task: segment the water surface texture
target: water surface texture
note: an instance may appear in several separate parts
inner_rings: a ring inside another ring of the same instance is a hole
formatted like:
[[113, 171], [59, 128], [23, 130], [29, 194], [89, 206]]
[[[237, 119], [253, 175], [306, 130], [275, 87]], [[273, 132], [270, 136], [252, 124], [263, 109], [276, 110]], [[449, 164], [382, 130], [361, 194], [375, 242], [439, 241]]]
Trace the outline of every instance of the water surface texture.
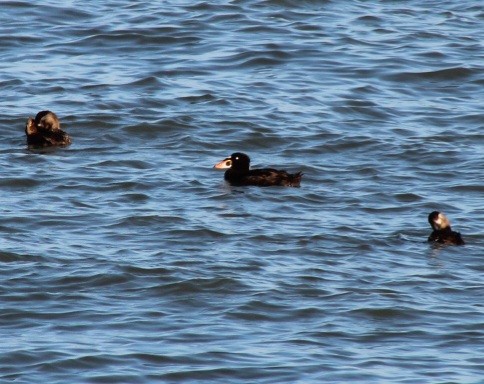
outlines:
[[[0, 382], [22, 383], [481, 383], [484, 376], [484, 280], [483, 276], [484, 62], [484, 7], [479, 1], [392, 1], [364, 2], [268, 0], [134, 2], [130, 1], [19, 1], [0, 3], [0, 199]], [[228, 187], [212, 165], [236, 151], [248, 152], [255, 167], [267, 166], [305, 173], [301, 188]], [[31, 151], [26, 148], [24, 128], [27, 118], [44, 109], [55, 110], [74, 143], [67, 148]], [[436, 246], [425, 242], [430, 231], [426, 216], [433, 210], [444, 211], [467, 242], [465, 246]]]

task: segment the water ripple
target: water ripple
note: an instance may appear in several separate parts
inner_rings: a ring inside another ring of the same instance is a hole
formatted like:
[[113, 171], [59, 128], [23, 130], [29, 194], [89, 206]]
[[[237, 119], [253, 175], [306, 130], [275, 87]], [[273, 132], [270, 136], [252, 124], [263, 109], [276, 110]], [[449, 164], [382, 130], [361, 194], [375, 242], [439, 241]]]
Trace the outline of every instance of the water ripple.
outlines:
[[[75, 2], [36, 2], [3, 1], [0, 22], [2, 113], [0, 117], [1, 215], [0, 285], [1, 311], [0, 381], [65, 383], [70, 382], [305, 382], [481, 382], [480, 347], [482, 343], [482, 186], [482, 7], [475, 2], [341, 3], [328, 1], [248, 0], [219, 4], [203, 1], [168, 1], [163, 4], [101, 1], [82, 8]], [[236, 151], [248, 152], [254, 166], [304, 172], [301, 188], [230, 187], [212, 165]], [[26, 119], [44, 109], [55, 110], [74, 143], [69, 147], [27, 150], [24, 133]], [[428, 244], [428, 212], [442, 209], [467, 242], [463, 248]]]

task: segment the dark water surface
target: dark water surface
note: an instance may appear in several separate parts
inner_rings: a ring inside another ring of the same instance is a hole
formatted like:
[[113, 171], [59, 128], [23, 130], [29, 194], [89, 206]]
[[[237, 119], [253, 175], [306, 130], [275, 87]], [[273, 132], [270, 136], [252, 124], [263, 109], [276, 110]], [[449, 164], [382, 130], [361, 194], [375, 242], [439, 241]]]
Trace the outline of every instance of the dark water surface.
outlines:
[[[0, 274], [0, 382], [10, 383], [322, 383], [482, 383], [484, 375], [483, 181], [484, 155], [484, 6], [478, 1], [359, 2], [264, 0], [219, 2], [176, 1], [143, 2], [103, 1], [1, 1], [0, 6], [0, 157], [1, 161]], [[236, 150], [249, 153], [255, 165], [305, 172], [301, 188], [231, 188], [211, 166]], [[68, 148], [44, 151], [27, 151], [23, 130], [27, 118], [42, 109], [55, 110], [74, 143]], [[461, 247], [429, 246], [427, 214], [434, 210], [444, 211], [468, 243]]]

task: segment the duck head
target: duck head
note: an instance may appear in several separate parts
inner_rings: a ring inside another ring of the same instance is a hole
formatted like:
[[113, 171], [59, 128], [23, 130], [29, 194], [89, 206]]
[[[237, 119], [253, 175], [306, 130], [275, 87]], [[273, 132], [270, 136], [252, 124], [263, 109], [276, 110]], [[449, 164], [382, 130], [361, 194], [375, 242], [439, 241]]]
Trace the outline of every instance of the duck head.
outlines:
[[250, 158], [246, 154], [239, 152], [237, 152], [226, 158], [215, 165], [214, 168], [223, 170], [230, 169], [236, 172], [248, 172], [250, 165]]
[[437, 211], [434, 211], [428, 215], [428, 220], [433, 230], [443, 230], [449, 228], [450, 228], [450, 222], [446, 216], [442, 213]]

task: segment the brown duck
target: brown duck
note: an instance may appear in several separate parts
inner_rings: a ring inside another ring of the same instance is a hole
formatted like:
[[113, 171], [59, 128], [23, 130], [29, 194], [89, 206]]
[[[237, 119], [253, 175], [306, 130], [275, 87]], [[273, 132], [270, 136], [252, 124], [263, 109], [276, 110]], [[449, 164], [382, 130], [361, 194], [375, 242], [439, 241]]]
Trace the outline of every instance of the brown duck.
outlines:
[[459, 232], [452, 231], [448, 218], [442, 213], [437, 211], [434, 211], [428, 215], [428, 220], [433, 230], [433, 231], [428, 238], [428, 242], [435, 242], [444, 244], [463, 245], [464, 242]]
[[50, 111], [46, 110], [38, 112], [35, 118], [29, 117], [27, 121], [25, 131], [27, 138], [27, 144], [30, 148], [56, 146], [66, 146], [71, 144], [71, 140], [67, 133], [61, 130], [59, 120], [56, 114]]

